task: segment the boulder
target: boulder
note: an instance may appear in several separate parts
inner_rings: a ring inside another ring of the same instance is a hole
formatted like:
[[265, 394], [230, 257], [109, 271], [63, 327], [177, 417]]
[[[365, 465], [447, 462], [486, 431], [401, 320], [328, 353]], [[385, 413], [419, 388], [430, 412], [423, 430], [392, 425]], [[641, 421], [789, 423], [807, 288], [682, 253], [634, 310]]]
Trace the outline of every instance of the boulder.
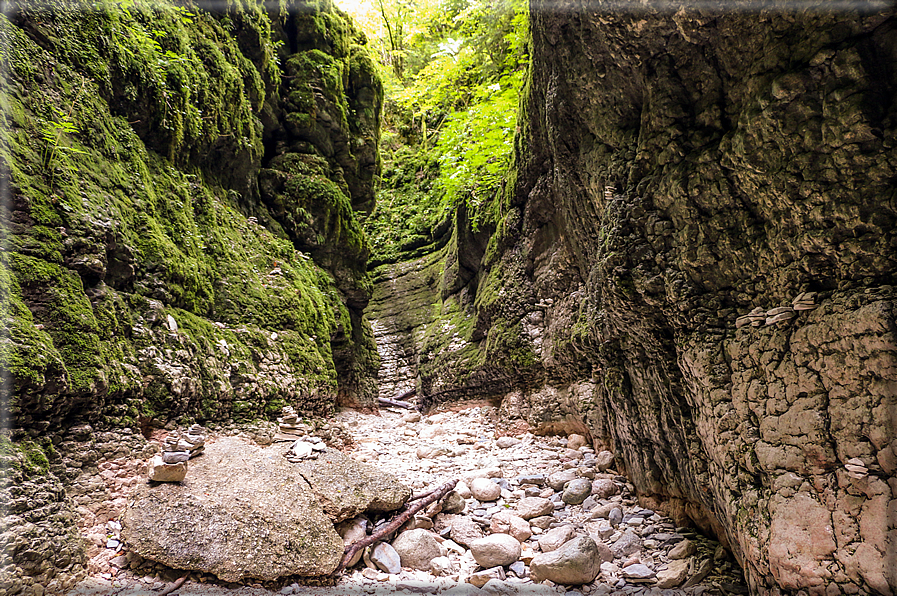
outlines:
[[399, 508], [411, 497], [411, 489], [401, 483], [393, 476], [370, 466], [347, 457], [337, 450], [328, 449], [313, 460], [304, 460], [296, 466], [316, 494], [327, 515], [336, 523], [368, 511], [391, 511]]
[[610, 511], [608, 515], [608, 520], [613, 527], [617, 527], [621, 522], [623, 518], [623, 513], [621, 507], [617, 506]]
[[575, 470], [571, 469], [557, 472], [550, 475], [547, 480], [547, 484], [555, 491], [559, 491], [563, 490], [566, 484], [579, 477]]
[[619, 492], [619, 488], [613, 480], [603, 478], [605, 479], [596, 479], [592, 484], [592, 494], [598, 499], [606, 499], [618, 493]]
[[472, 496], [476, 499], [482, 502], [488, 502], [497, 500], [501, 495], [501, 487], [490, 479], [484, 478], [476, 478], [471, 481], [469, 486]]
[[568, 504], [577, 505], [582, 503], [591, 495], [592, 485], [586, 478], [579, 478], [569, 482], [564, 490], [562, 497], [563, 502]]
[[687, 578], [691, 561], [688, 559], [678, 559], [667, 564], [666, 569], [659, 571], [656, 575], [657, 587], [663, 589], [673, 588], [681, 585]]
[[607, 519], [611, 511], [616, 508], [620, 507], [618, 503], [611, 502], [599, 505], [591, 512], [590, 517], [592, 519]]
[[452, 517], [451, 522], [450, 538], [457, 543], [469, 547], [473, 541], [484, 537], [483, 531], [477, 523], [465, 516], [456, 515]]
[[596, 455], [595, 462], [595, 466], [599, 471], [603, 472], [610, 468], [614, 467], [614, 455], [609, 451], [601, 451]]
[[442, 512], [449, 514], [455, 514], [462, 513], [466, 507], [466, 501], [457, 490], [452, 490], [441, 500]]
[[569, 434], [567, 442], [567, 447], [570, 449], [578, 449], [585, 446], [589, 445], [588, 440], [583, 435], [577, 434]]
[[555, 522], [555, 518], [550, 515], [544, 515], [529, 519], [530, 526], [544, 530], [549, 528], [551, 524]]
[[409, 567], [420, 570], [429, 571], [431, 560], [445, 554], [433, 533], [423, 529], [414, 529], [402, 533], [392, 542], [392, 546], [399, 555], [402, 567]]
[[575, 535], [575, 529], [571, 526], [567, 525], [554, 528], [539, 537], [538, 541], [539, 547], [542, 552], [550, 552], [558, 549], [565, 543], [571, 540]]
[[[343, 541], [334, 528], [332, 519], [327, 516], [316, 493], [300, 472], [302, 465], [290, 464], [278, 451], [249, 444], [236, 437], [225, 437], [206, 446], [206, 454], [191, 461], [190, 474], [181, 483], [143, 484], [136, 488], [122, 517], [122, 537], [132, 552], [174, 568], [210, 573], [225, 581], [235, 582], [249, 578], [267, 581], [290, 575], [311, 576], [328, 574], [336, 568], [343, 554]], [[347, 489], [352, 479], [345, 479]]]
[[669, 551], [668, 555], [670, 559], [685, 559], [695, 554], [697, 550], [695, 543], [687, 538], [678, 543]]
[[611, 545], [611, 550], [617, 558], [625, 557], [639, 552], [642, 547], [642, 540], [633, 530], [627, 530]]
[[490, 532], [495, 533], [504, 533], [510, 535], [522, 543], [533, 535], [530, 528], [530, 524], [522, 518], [509, 512], [501, 511], [493, 515], [490, 520]]
[[552, 552], [537, 554], [530, 563], [530, 574], [533, 582], [540, 582], [547, 579], [557, 584], [570, 585], [578, 585], [592, 582], [597, 576], [600, 571], [603, 556], [607, 557], [608, 553], [602, 553], [595, 542], [590, 537], [580, 537], [566, 543], [560, 548]]
[[551, 515], [554, 511], [554, 505], [550, 500], [539, 497], [525, 497], [516, 504], [516, 511], [517, 515], [525, 520], [543, 516]]
[[518, 560], [521, 554], [521, 543], [508, 534], [492, 534], [492, 535], [473, 541], [469, 546], [471, 553], [479, 566], [486, 568], [509, 565]]

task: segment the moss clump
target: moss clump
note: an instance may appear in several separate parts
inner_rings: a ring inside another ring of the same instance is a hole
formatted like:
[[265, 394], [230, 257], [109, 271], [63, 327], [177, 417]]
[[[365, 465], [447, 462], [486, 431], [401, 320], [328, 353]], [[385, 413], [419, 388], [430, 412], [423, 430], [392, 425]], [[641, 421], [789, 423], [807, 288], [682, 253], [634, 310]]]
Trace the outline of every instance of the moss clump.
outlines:
[[42, 476], [49, 473], [50, 463], [49, 457], [55, 456], [55, 451], [48, 439], [40, 443], [29, 439], [15, 442], [5, 435], [0, 435], [0, 468], [20, 473], [26, 478], [33, 476]]

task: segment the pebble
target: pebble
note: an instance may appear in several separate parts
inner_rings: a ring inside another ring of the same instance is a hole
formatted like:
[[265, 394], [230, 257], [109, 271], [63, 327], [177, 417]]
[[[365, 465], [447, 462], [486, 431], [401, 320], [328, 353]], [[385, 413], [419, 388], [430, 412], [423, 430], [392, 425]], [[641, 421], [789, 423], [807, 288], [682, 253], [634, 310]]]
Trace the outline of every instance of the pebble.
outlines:
[[389, 544], [381, 542], [372, 549], [370, 555], [371, 562], [384, 572], [391, 574], [396, 574], [401, 573], [401, 560], [399, 555], [393, 547]]
[[697, 549], [695, 544], [691, 540], [685, 539], [677, 544], [669, 551], [668, 556], [671, 559], [683, 559], [691, 556], [695, 554]]
[[514, 437], [508, 436], [503, 436], [496, 440], [495, 444], [498, 448], [503, 449], [507, 449], [515, 446], [520, 444], [522, 442], [520, 440]]
[[592, 485], [587, 478], [579, 478], [570, 481], [564, 490], [562, 497], [563, 502], [572, 505], [578, 505], [584, 502], [591, 495]]
[[482, 567], [486, 568], [510, 565], [519, 559], [521, 554], [521, 545], [519, 541], [507, 534], [498, 533], [472, 541], [469, 547], [475, 561]]

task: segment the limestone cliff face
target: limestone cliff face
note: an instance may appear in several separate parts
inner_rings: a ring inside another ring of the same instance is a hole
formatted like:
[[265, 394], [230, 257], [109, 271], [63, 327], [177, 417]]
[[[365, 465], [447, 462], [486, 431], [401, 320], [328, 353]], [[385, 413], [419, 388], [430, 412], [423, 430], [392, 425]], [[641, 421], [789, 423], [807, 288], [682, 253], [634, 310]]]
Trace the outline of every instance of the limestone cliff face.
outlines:
[[[728, 540], [758, 594], [837, 593], [892, 594], [897, 588], [897, 343], [894, 282], [897, 263], [894, 143], [897, 33], [893, 14], [639, 12], [627, 14], [602, 9], [602, 3], [536, 3], [532, 3], [533, 65], [515, 187], [507, 205], [505, 236], [492, 239], [500, 248], [483, 278], [523, 272], [515, 281], [532, 300], [555, 299], [540, 315], [548, 338], [540, 346], [543, 366], [564, 369], [563, 359], [582, 358], [592, 366], [587, 383], [530, 391], [529, 416], [556, 418], [572, 414], [587, 425], [595, 440], [613, 445], [641, 493], [667, 499]], [[738, 315], [790, 305], [804, 291], [816, 291], [818, 307], [781, 324], [735, 328]], [[848, 476], [845, 463], [859, 457], [870, 471], [862, 480]], [[527, 316], [499, 319], [526, 332]], [[552, 328], [556, 319], [574, 323], [569, 329]]]
[[[897, 592], [897, 332], [895, 323], [897, 232], [895, 117], [897, 30], [894, 15], [812, 12], [728, 14], [684, 10], [621, 12], [616, 2], [531, 2], [532, 69], [514, 167], [495, 230], [475, 271], [456, 286], [444, 280], [433, 304], [466, 304], [465, 345], [477, 372], [461, 377], [418, 365], [419, 387], [435, 389], [431, 396], [484, 392], [503, 400], [502, 412], [544, 430], [579, 429], [613, 449], [644, 498], [719, 535], [739, 559], [756, 594], [892, 594]], [[765, 313], [814, 291], [816, 309], [796, 311], [794, 318], [767, 326]], [[761, 308], [760, 326], [737, 326], [737, 318]], [[859, 458], [869, 472], [849, 476], [846, 463]], [[449, 322], [438, 307], [427, 331]], [[450, 351], [431, 347], [419, 360]]]

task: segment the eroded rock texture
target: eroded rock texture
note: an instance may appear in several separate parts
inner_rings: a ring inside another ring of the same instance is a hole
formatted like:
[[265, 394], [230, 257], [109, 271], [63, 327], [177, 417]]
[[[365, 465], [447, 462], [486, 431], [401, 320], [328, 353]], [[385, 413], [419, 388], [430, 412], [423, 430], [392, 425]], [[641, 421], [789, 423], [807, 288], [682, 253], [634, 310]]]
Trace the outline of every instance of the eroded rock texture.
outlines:
[[[517, 184], [505, 217], [521, 240], [512, 244], [490, 267], [490, 277], [519, 264], [523, 288], [533, 299], [555, 298], [542, 317], [548, 330], [556, 317], [576, 320], [572, 334], [550, 333], [550, 345], [541, 344], [543, 364], [556, 352], [570, 352], [592, 363], [590, 384], [565, 387], [567, 410], [586, 422], [595, 440], [608, 442], [619, 452], [640, 492], [667, 500], [727, 539], [758, 593], [893, 593], [897, 586], [897, 340], [894, 315], [895, 231], [894, 58], [897, 42], [893, 14], [762, 13], [744, 14], [612, 12], [597, 2], [564, 5], [533, 3], [534, 65]], [[819, 307], [780, 325], [735, 328], [735, 318], [756, 308], [787, 307], [798, 293], [817, 290]], [[850, 478], [844, 466], [850, 458], [860, 458], [870, 471], [863, 479]], [[546, 410], [537, 398], [528, 404], [531, 412]]]
[[[459, 378], [419, 366], [420, 386], [434, 388], [433, 395], [484, 390], [503, 399], [502, 414], [548, 431], [578, 430], [613, 449], [644, 498], [717, 534], [736, 553], [756, 594], [893, 594], [897, 589], [897, 344], [894, 279], [897, 263], [894, 133], [897, 35], [893, 13], [767, 12], [629, 11], [598, 1], [532, 3], [532, 79], [524, 103], [515, 166], [492, 238], [476, 271], [455, 285], [444, 281], [436, 307], [455, 299], [470, 319], [465, 336], [479, 372]], [[814, 290], [817, 307], [778, 324], [735, 328], [737, 316], [791, 305], [796, 295]], [[856, 457], [869, 471], [850, 476], [845, 464]], [[437, 307], [430, 330], [449, 321]]]
[[204, 419], [272, 417], [288, 402], [307, 415], [331, 412], [337, 400], [370, 406], [375, 398], [376, 351], [362, 311], [371, 293], [365, 266], [368, 250], [355, 213], [370, 208], [379, 167], [378, 148], [382, 90], [362, 34], [334, 6], [295, 0], [269, 12], [258, 3], [197, 9], [190, 17], [174, 5], [137, 2], [129, 12], [117, 5], [76, 3], [59, 10], [32, 3], [14, 3], [0, 21], [6, 59], [4, 146], [0, 171], [4, 252], [0, 274], [5, 307], [2, 396], [9, 399], [14, 427], [55, 430], [79, 417], [98, 425], [131, 425], [186, 415]]

